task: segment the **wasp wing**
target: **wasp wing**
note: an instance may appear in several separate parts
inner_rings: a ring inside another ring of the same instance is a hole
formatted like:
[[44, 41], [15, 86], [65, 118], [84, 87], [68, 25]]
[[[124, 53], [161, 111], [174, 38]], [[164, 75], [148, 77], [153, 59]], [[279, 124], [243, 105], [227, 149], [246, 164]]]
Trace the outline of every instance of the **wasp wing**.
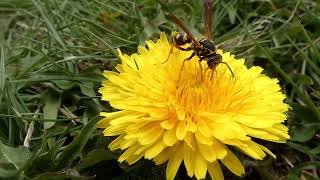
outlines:
[[171, 13], [170, 12], [170, 16], [173, 21], [186, 33], [189, 38], [191, 38], [196, 47], [198, 47], [198, 49], [201, 45], [200, 44], [192, 34], [190, 31], [178, 17]]
[[211, 0], [203, 0], [204, 11], [205, 27], [205, 34], [208, 39], [212, 40], [212, 32], [211, 28], [212, 24], [212, 17], [213, 1]]

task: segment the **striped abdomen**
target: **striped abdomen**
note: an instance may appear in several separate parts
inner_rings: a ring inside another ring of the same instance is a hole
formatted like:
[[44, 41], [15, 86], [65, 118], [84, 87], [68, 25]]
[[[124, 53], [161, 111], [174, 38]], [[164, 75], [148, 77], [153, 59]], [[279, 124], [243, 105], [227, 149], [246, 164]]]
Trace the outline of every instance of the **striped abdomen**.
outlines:
[[191, 38], [188, 37], [186, 33], [182, 32], [176, 32], [172, 34], [171, 39], [174, 45], [179, 46], [186, 45], [184, 44], [190, 43], [192, 42]]

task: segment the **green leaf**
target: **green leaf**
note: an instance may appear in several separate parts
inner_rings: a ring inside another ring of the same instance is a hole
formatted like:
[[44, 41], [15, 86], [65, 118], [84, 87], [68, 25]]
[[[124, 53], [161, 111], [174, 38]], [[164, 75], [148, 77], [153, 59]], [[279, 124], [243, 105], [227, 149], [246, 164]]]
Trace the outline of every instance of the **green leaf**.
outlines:
[[290, 132], [291, 132], [291, 140], [300, 142], [304, 142], [308, 141], [313, 138], [316, 132], [317, 128], [316, 126], [296, 126], [298, 127], [293, 127]]
[[228, 12], [230, 23], [233, 24], [235, 23], [235, 21], [237, 13], [237, 9], [233, 7], [230, 6], [227, 10]]
[[28, 8], [32, 6], [32, 4], [31, 0], [1, 0], [0, 3], [0, 7], [8, 7], [23, 8]]
[[154, 35], [159, 33], [159, 30], [157, 26], [152, 23], [154, 22], [150, 21], [149, 20], [149, 19], [145, 17], [141, 12], [140, 14], [140, 19], [142, 24], [144, 28], [144, 29], [141, 34], [140, 38], [140, 42], [143, 43], [147, 39], [149, 39]]
[[[308, 163], [303, 163], [296, 166], [292, 169], [290, 171], [288, 175], [288, 180], [299, 180], [302, 178], [300, 178], [303, 171], [303, 170], [310, 169], [317, 170], [315, 169], [320, 169], [320, 162], [306, 162]], [[308, 177], [307, 179], [309, 179]]]
[[290, 103], [291, 108], [292, 107], [294, 114], [297, 119], [305, 124], [309, 122], [310, 123], [314, 123], [317, 118], [317, 117], [311, 109], [307, 106], [301, 105], [297, 103]]
[[61, 180], [68, 179], [77, 180], [94, 179], [91, 177], [79, 176], [71, 175], [73, 174], [68, 174], [68, 172], [48, 172], [41, 174], [33, 179], [34, 180]]
[[52, 82], [53, 82], [60, 88], [64, 90], [68, 90], [71, 89], [76, 86], [77, 83], [76, 82], [72, 82], [65, 80], [52, 80]]
[[[52, 161], [56, 158], [57, 153], [61, 150], [60, 149], [63, 145], [63, 143], [65, 143], [66, 138], [63, 138], [56, 141], [55, 142], [53, 146], [53, 147], [50, 148], [47, 153], [45, 153], [35, 159], [34, 162], [33, 168], [38, 171], [43, 171], [47, 172], [50, 171], [54, 171], [57, 165]], [[54, 129], [53, 127], [52, 129]]]
[[312, 150], [314, 150], [309, 147], [308, 146], [293, 142], [287, 142], [286, 144], [290, 147], [305, 154], [309, 155], [316, 158], [320, 158], [320, 156], [318, 156], [312, 153]]
[[296, 81], [298, 85], [313, 85], [313, 81], [312, 78], [306, 75], [302, 74], [298, 74], [296, 78], [297, 78]]
[[79, 169], [84, 169], [92, 166], [100, 162], [110, 160], [114, 160], [118, 158], [110, 151], [108, 151], [104, 149], [95, 149], [91, 151], [90, 151], [86, 157], [80, 165]]
[[[54, 91], [49, 89], [46, 94], [45, 99], [45, 105], [43, 109], [44, 115], [44, 119], [57, 119], [57, 116], [61, 101], [61, 99], [60, 94]], [[55, 122], [44, 122], [44, 128], [47, 129], [52, 128], [50, 127], [54, 126]]]
[[16, 175], [16, 171], [4, 169], [3, 170], [0, 166], [0, 177], [3, 178], [11, 178], [15, 176]]
[[82, 93], [87, 96], [90, 97], [92, 97], [96, 96], [96, 95], [93, 89], [93, 83], [89, 82], [81, 82], [83, 83], [79, 83], [80, 88]]
[[315, 155], [320, 154], [320, 145], [318, 145], [318, 146], [310, 150], [309, 153], [314, 154]]
[[74, 160], [76, 159], [82, 150], [96, 128], [96, 124], [100, 118], [96, 117], [92, 118], [83, 128], [79, 136], [70, 144], [66, 147], [59, 157], [57, 161], [57, 165], [58, 164], [60, 168], [62, 168], [70, 164]]
[[[24, 166], [27, 161], [32, 155], [28, 149], [22, 146], [21, 146], [17, 148], [7, 146], [1, 142], [0, 143], [0, 167], [1, 171], [0, 172], [3, 171], [7, 173], [4, 174], [10, 175], [14, 174], [13, 173], [13, 171], [17, 170]], [[6, 176], [5, 175], [1, 173], [0, 173], [0, 177]], [[7, 166], [10, 165], [12, 166]]]

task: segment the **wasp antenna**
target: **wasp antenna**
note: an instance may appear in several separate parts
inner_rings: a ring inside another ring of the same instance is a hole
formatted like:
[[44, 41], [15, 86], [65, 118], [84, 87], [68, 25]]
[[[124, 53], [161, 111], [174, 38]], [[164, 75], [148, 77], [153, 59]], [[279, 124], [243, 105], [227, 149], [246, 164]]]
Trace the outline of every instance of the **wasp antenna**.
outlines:
[[233, 72], [230, 67], [226, 62], [218, 62], [224, 64], [225, 64], [228, 68], [231, 73], [231, 74], [233, 78], [235, 77]]

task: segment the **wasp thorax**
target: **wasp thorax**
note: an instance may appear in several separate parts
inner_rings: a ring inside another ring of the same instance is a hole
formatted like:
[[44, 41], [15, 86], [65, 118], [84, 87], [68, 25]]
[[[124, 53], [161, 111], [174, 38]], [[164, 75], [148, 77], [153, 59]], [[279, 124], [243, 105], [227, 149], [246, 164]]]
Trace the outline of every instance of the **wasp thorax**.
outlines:
[[198, 42], [204, 47], [204, 48], [214, 52], [216, 51], [215, 45], [214, 45], [213, 41], [212, 41], [208, 39], [203, 39]]

